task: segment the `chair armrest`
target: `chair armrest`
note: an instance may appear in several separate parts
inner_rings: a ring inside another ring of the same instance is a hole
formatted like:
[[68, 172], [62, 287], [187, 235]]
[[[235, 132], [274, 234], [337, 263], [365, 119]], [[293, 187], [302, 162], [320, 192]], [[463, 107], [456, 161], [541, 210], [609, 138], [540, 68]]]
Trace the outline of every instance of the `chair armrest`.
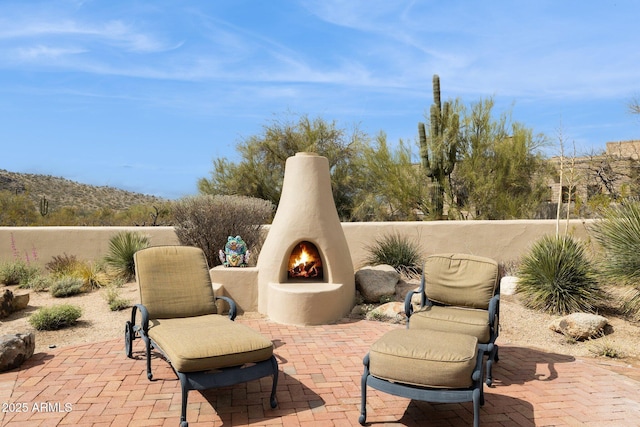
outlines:
[[143, 304], [136, 304], [132, 307], [131, 320], [131, 324], [135, 329], [136, 321], [136, 315], [138, 310], [140, 311], [141, 319], [141, 323], [138, 327], [146, 334], [149, 328], [149, 316], [148, 311]]
[[230, 320], [234, 321], [237, 315], [237, 307], [234, 300], [228, 297], [222, 296], [216, 296], [215, 299], [218, 300], [218, 299], [226, 301], [229, 305], [230, 306], [229, 313], [228, 315]]
[[427, 299], [424, 291], [425, 289], [425, 282], [424, 275], [423, 273], [420, 286], [417, 290], [413, 290], [408, 292], [405, 298], [404, 306], [405, 314], [409, 320], [413, 312], [412, 298], [414, 294], [419, 293], [421, 294], [421, 299], [420, 306], [423, 307], [426, 303]]
[[499, 316], [499, 307], [500, 295], [496, 293], [491, 299], [489, 303], [489, 324], [493, 326], [495, 322]]
[[405, 314], [407, 317], [407, 319], [410, 318], [413, 313], [413, 309], [412, 300], [413, 295], [419, 291], [416, 290], [412, 290], [407, 293], [405, 299], [404, 304], [404, 308]]
[[500, 329], [499, 320], [499, 312], [500, 294], [495, 294], [491, 299], [489, 305], [489, 317], [490, 337], [490, 341], [491, 347], [486, 350], [490, 352], [493, 350], [493, 343], [497, 338], [499, 334], [499, 327]]

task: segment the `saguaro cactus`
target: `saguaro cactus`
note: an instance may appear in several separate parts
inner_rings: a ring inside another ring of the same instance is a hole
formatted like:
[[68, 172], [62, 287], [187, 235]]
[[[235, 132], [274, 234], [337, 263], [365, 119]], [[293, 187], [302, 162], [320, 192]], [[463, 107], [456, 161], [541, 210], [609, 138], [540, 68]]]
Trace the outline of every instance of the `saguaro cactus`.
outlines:
[[433, 75], [433, 103], [430, 109], [430, 131], [427, 135], [424, 123], [420, 122], [418, 126], [420, 149], [422, 164], [426, 171], [427, 175], [433, 183], [432, 201], [434, 209], [434, 216], [441, 217], [444, 209], [444, 191], [446, 181], [453, 171], [455, 166], [460, 139], [459, 126], [459, 115], [455, 112], [450, 100], [441, 104], [440, 80], [438, 75]]
[[45, 196], [40, 199], [40, 201], [39, 210], [42, 217], [46, 216], [49, 212], [49, 203]]

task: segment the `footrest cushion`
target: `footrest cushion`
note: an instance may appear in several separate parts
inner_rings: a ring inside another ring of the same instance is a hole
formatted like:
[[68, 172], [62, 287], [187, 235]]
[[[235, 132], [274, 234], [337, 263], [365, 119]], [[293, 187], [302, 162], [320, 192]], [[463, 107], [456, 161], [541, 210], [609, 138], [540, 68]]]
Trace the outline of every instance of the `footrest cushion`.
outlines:
[[388, 332], [372, 345], [369, 352], [369, 370], [371, 375], [388, 381], [409, 384], [423, 387], [442, 388], [470, 388], [473, 384], [472, 374], [476, 365], [477, 357], [481, 357], [477, 351], [477, 338], [461, 334], [428, 330], [399, 329]]

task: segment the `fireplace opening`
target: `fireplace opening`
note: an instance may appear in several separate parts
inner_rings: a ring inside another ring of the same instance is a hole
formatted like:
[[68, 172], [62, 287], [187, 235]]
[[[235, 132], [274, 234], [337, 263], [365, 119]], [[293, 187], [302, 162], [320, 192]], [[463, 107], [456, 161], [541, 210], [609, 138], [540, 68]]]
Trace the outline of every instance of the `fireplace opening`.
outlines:
[[288, 266], [288, 279], [296, 281], [304, 281], [308, 280], [319, 281], [323, 280], [323, 266], [321, 257], [317, 248], [313, 243], [306, 241], [302, 241], [295, 246], [290, 254]]

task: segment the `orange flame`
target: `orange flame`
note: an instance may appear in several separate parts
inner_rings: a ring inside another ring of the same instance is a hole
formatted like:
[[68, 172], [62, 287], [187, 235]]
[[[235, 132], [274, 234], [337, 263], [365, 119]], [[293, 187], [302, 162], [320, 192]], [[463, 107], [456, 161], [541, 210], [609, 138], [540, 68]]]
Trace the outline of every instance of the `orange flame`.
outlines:
[[300, 265], [305, 265], [309, 262], [314, 260], [311, 256], [306, 250], [306, 246], [302, 245], [302, 250], [299, 257], [293, 261], [293, 267], [296, 267]]

